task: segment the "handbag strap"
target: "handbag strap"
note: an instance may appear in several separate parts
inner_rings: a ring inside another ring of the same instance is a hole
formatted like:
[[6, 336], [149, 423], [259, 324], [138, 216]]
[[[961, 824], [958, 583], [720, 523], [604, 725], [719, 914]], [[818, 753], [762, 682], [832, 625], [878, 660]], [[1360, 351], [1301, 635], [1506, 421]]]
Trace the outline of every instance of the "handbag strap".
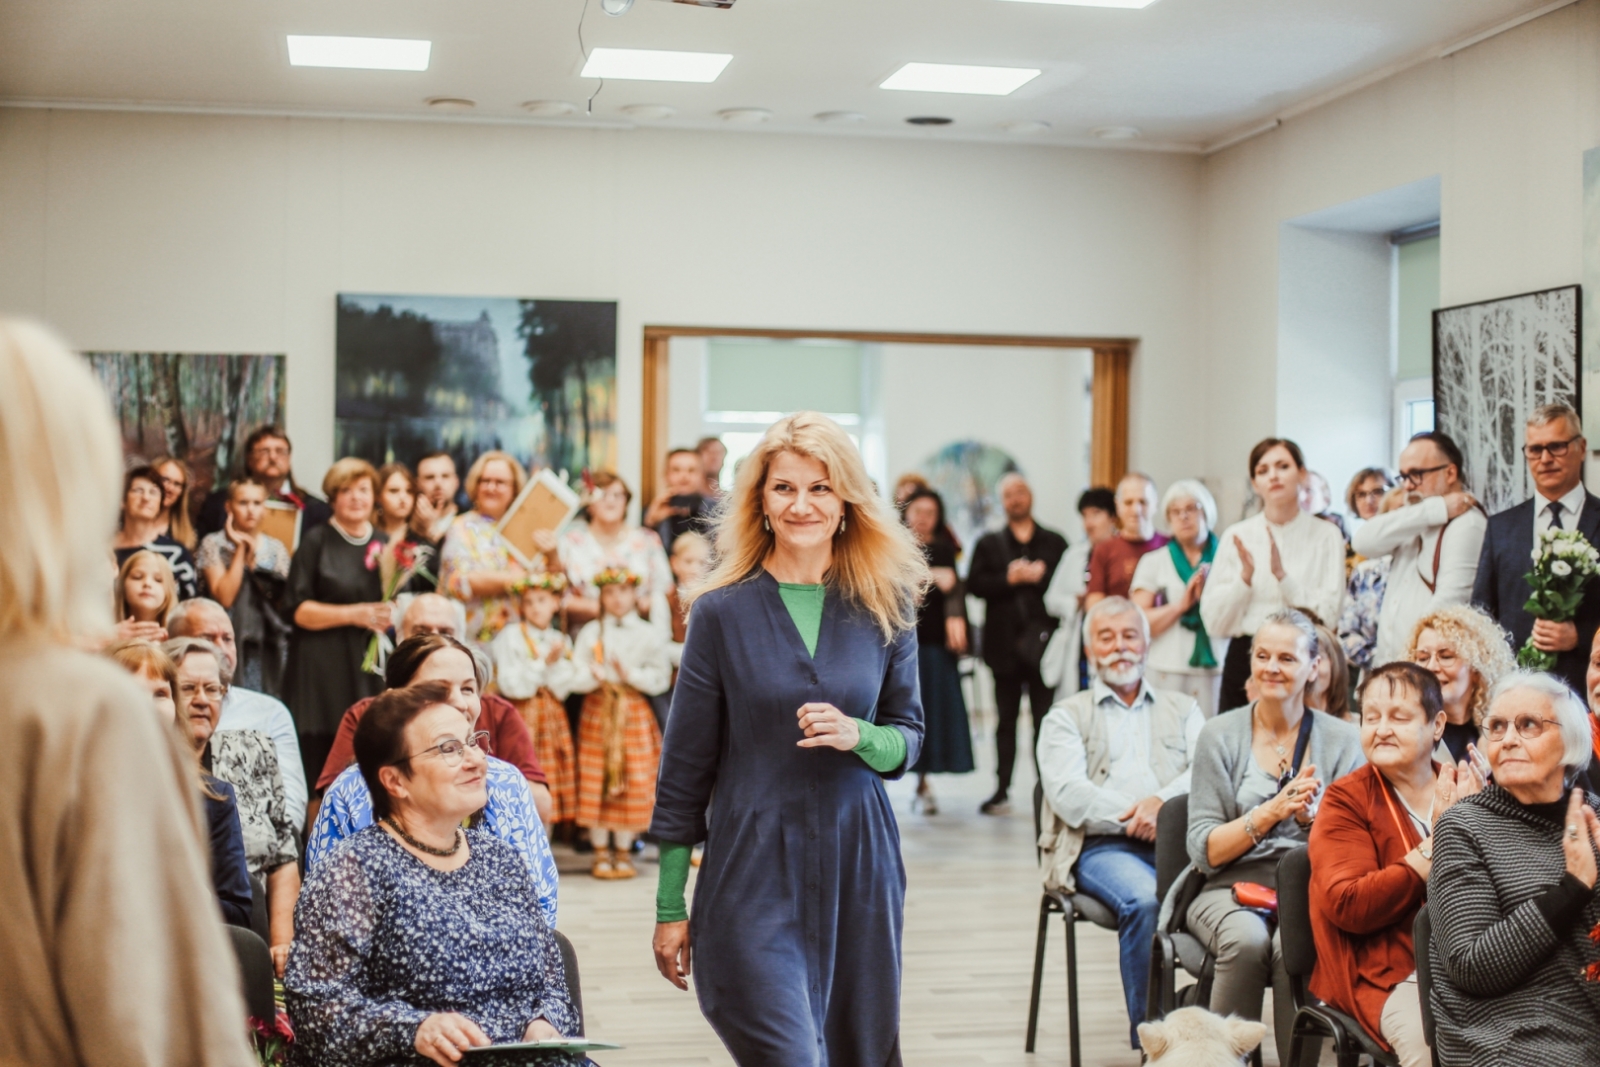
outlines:
[[[1424, 577], [1423, 581], [1431, 595], [1436, 591], [1437, 580], [1442, 557], [1442, 544], [1446, 531], [1458, 516], [1447, 520], [1436, 539], [1435, 550], [1433, 556], [1431, 577]], [[1487, 520], [1488, 513], [1481, 503], [1474, 500], [1471, 507], [1483, 513]]]

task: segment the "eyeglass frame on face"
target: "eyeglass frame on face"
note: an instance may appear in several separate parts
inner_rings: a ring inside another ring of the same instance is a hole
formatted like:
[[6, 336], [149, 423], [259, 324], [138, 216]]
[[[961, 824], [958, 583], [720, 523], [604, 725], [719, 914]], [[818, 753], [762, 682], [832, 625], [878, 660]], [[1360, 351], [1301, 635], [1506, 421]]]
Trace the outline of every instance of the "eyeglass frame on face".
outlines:
[[1572, 444], [1584, 438], [1581, 433], [1563, 441], [1551, 442], [1545, 444], [1523, 445], [1521, 451], [1530, 462], [1536, 462], [1546, 454], [1553, 459], [1560, 459], [1565, 457]]
[[1353, 495], [1356, 500], [1372, 500], [1381, 501], [1390, 490], [1380, 485], [1378, 488], [1367, 490], [1357, 490]]
[[[476, 748], [480, 754], [488, 754], [485, 745], [491, 735], [486, 729], [470, 732], [466, 739], [448, 738], [434, 745], [396, 760], [390, 766], [398, 766], [437, 750], [448, 767], [459, 767], [464, 759], [466, 747]], [[450, 749], [445, 746], [458, 745], [458, 749]], [[455, 762], [450, 762], [453, 755]]]
[[[1448, 462], [1437, 466], [1398, 472], [1398, 479], [1409, 488], [1417, 488], [1426, 476], [1444, 470], [1454, 464]], [[1383, 493], [1379, 493], [1380, 499]]]
[[[1424, 651], [1419, 649], [1413, 653], [1413, 661], [1416, 665], [1432, 670], [1430, 664], [1436, 661], [1442, 666], [1449, 666], [1461, 661], [1463, 657], [1452, 648], [1445, 647], [1430, 651]], [[1446, 662], [1447, 653], [1450, 661]]]
[[285, 442], [278, 446], [272, 445], [265, 442], [257, 443], [251, 450], [249, 454], [252, 458], [257, 457], [279, 455], [289, 457], [292, 453], [292, 446]]
[[163, 489], [167, 489], [175, 487], [180, 490], [186, 489], [188, 486], [187, 480], [182, 478], [174, 478], [157, 474]]
[[197, 692], [203, 692], [207, 699], [220, 703], [226, 696], [226, 687], [220, 684], [210, 685], [204, 685], [192, 682], [180, 682], [178, 686], [178, 696], [187, 701], [193, 698]]
[[[1482, 727], [1483, 736], [1489, 740], [1497, 743], [1503, 741], [1508, 730], [1514, 730], [1522, 740], [1532, 740], [1542, 736], [1547, 726], [1561, 726], [1558, 720], [1534, 715], [1530, 713], [1523, 713], [1511, 719], [1488, 717], [1483, 720]], [[1524, 725], [1537, 726], [1530, 731], [1524, 729]], [[1498, 735], [1494, 731], [1494, 727], [1500, 727]]]

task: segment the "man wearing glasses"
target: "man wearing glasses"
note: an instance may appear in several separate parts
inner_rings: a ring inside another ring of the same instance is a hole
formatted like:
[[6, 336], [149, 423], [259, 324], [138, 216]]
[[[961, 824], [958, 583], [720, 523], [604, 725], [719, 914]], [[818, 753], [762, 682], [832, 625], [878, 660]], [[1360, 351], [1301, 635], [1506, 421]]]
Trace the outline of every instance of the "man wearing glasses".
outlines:
[[[247, 438], [242, 451], [244, 471], [267, 488], [267, 501], [288, 504], [302, 512], [301, 533], [328, 521], [332, 513], [328, 504], [299, 485], [291, 473], [292, 446], [285, 432], [277, 426], [270, 425], [256, 428]], [[226, 519], [227, 485], [220, 485], [206, 497], [197, 522], [197, 536], [201, 537], [223, 529]]]
[[1520, 648], [1531, 636], [1536, 648], [1558, 655], [1554, 672], [1577, 692], [1584, 692], [1589, 644], [1600, 624], [1600, 583], [1590, 583], [1574, 621], [1559, 623], [1535, 618], [1523, 608], [1531, 592], [1524, 578], [1531, 568], [1531, 558], [1539, 536], [1549, 528], [1578, 529], [1591, 544], [1600, 543], [1600, 499], [1586, 492], [1581, 478], [1587, 447], [1578, 413], [1566, 404], [1550, 404], [1536, 409], [1526, 424], [1524, 453], [1536, 491], [1532, 499], [1490, 518], [1471, 599], [1510, 632], [1512, 649]]
[[1368, 519], [1355, 533], [1351, 545], [1357, 553], [1370, 558], [1391, 556], [1391, 564], [1378, 621], [1372, 667], [1402, 659], [1416, 622], [1433, 610], [1470, 601], [1488, 521], [1486, 514], [1462, 482], [1463, 456], [1455, 441], [1440, 431], [1414, 435], [1399, 457], [1400, 478], [1409, 495], [1409, 505]]

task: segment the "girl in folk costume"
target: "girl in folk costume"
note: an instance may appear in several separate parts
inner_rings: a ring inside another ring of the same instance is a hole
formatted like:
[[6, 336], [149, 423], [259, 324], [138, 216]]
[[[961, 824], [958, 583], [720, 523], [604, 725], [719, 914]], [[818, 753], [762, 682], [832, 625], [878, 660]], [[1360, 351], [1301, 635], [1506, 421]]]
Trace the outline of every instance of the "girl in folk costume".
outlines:
[[543, 573], [524, 578], [517, 589], [521, 623], [506, 626], [493, 640], [489, 649], [495, 665], [497, 691], [516, 706], [532, 735], [538, 760], [546, 775], [554, 806], [553, 823], [560, 823], [577, 818], [577, 770], [571, 733], [563, 701], [574, 690], [575, 666], [569, 641], [554, 622], [566, 584], [563, 575]]
[[583, 705], [578, 742], [578, 824], [590, 830], [596, 851], [592, 874], [600, 879], [624, 879], [636, 876], [629, 854], [634, 836], [648, 829], [654, 805], [661, 736], [648, 698], [667, 689], [671, 673], [665, 635], [636, 614], [638, 575], [610, 567], [595, 576], [601, 610], [599, 618], [585, 625], [577, 636], [572, 691], [589, 693]]

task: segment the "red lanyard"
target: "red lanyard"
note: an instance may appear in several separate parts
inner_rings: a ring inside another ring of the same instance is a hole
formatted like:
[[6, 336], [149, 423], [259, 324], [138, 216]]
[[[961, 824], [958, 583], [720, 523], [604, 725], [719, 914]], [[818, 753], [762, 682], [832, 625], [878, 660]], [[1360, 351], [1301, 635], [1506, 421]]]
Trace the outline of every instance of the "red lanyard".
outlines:
[[1420, 841], [1420, 834], [1416, 843], [1411, 842], [1411, 834], [1407, 833], [1406, 827], [1411, 824], [1411, 818], [1401, 819], [1391, 796], [1391, 788], [1381, 773], [1374, 769], [1373, 773], [1377, 776], [1389, 812], [1403, 841], [1407, 844], [1407, 850], [1415, 847]]

